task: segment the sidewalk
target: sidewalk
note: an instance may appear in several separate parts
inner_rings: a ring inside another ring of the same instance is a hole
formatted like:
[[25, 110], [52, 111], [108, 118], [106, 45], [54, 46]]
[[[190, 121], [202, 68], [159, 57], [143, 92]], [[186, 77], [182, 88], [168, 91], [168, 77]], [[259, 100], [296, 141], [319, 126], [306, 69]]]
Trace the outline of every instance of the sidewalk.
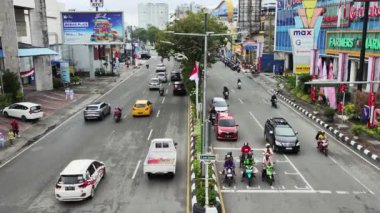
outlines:
[[[5, 162], [16, 154], [20, 150], [36, 141], [44, 135], [66, 120], [71, 116], [83, 109], [88, 104], [94, 101], [121, 82], [135, 73], [139, 69], [134, 69], [131, 67], [127, 68], [123, 64], [119, 69], [120, 76], [110, 77], [96, 77], [96, 80], [91, 80], [87, 78], [82, 79], [82, 84], [80, 85], [70, 87], [74, 89], [75, 95], [73, 100], [66, 100], [64, 89], [47, 91], [32, 91], [25, 96], [25, 101], [35, 102], [41, 104], [44, 113], [44, 117], [38, 121], [32, 121], [22, 122], [21, 120], [17, 120], [20, 126], [20, 138], [16, 138], [11, 147], [7, 141], [4, 147], [0, 147], [0, 164]], [[10, 128], [10, 122], [12, 118], [6, 118], [2, 116], [0, 118], [0, 131], [6, 133]]]
[[[368, 137], [362, 136], [359, 138], [355, 138], [351, 131], [352, 123], [348, 121], [342, 121], [340, 116], [336, 115], [335, 117], [335, 121], [332, 123], [325, 122], [323, 116], [321, 116], [322, 112], [315, 109], [315, 107], [309, 103], [298, 98], [289, 93], [286, 89], [281, 89], [278, 94], [278, 98], [280, 98], [312, 120], [320, 126], [321, 128], [330, 133], [343, 143], [354, 148], [360, 153], [366, 155], [374, 161], [380, 163], [380, 142]], [[281, 81], [281, 75], [275, 78], [273, 73], [261, 73], [260, 75], [256, 75], [252, 78], [259, 78], [260, 84], [268, 89], [275, 89], [278, 82]], [[250, 77], [253, 76], [250, 74], [246, 74]]]

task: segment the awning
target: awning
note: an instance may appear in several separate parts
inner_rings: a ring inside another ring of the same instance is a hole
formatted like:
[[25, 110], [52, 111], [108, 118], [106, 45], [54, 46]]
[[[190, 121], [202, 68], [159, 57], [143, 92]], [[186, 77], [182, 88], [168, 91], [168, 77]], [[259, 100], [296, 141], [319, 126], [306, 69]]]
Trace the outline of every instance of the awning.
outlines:
[[18, 52], [18, 56], [21, 57], [37, 56], [46, 55], [58, 55], [58, 53], [48, 48], [30, 48], [26, 49], [19, 49]]

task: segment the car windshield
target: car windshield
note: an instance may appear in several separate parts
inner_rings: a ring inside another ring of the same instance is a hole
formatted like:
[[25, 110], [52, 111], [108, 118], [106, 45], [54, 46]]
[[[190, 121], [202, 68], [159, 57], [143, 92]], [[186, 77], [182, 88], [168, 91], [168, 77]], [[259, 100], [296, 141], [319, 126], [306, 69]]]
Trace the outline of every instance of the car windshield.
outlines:
[[87, 105], [86, 110], [96, 110], [99, 108], [96, 106], [88, 106]]
[[41, 109], [41, 107], [39, 106], [33, 106], [29, 109], [34, 112], [42, 110]]
[[289, 126], [286, 126], [282, 127], [277, 127], [276, 130], [276, 135], [279, 136], [295, 136], [295, 134], [292, 128], [288, 127]]
[[82, 183], [83, 181], [83, 176], [81, 175], [62, 175], [60, 178], [59, 182], [63, 183], [64, 184], [75, 184]]
[[232, 127], [236, 126], [235, 121], [232, 119], [223, 119], [219, 121], [219, 126], [224, 127]]
[[145, 108], [146, 106], [146, 104], [135, 104], [135, 108]]
[[153, 79], [152, 78], [151, 83], [158, 83], [160, 81], [157, 79]]
[[165, 77], [165, 73], [158, 73], [157, 75], [160, 77]]
[[227, 106], [226, 102], [222, 101], [215, 101], [214, 104], [215, 107], [227, 107]]

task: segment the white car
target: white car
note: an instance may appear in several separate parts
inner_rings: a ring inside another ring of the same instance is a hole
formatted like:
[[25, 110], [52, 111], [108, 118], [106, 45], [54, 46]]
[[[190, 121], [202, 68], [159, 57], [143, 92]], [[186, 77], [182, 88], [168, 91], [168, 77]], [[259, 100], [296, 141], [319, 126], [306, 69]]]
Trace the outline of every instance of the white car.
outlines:
[[212, 100], [211, 107], [215, 107], [216, 112], [227, 112], [228, 110], [228, 104], [227, 104], [225, 99], [220, 97], [214, 97]]
[[166, 66], [163, 64], [158, 64], [156, 67], [156, 73], [158, 70], [158, 72], [162, 71], [166, 71]]
[[91, 198], [94, 197], [95, 190], [97, 187], [101, 179], [105, 177], [106, 171], [104, 163], [95, 160], [85, 159], [80, 159], [71, 161], [60, 174], [60, 176], [55, 186], [55, 197], [60, 201], [78, 201], [83, 200], [89, 197]]
[[159, 82], [166, 83], [168, 81], [167, 76], [165, 72], [160, 72], [158, 73], [157, 73], [156, 77], [157, 75], [157, 78], [161, 81]]
[[41, 105], [39, 104], [34, 103], [30, 102], [18, 102], [20, 103], [15, 103], [3, 109], [3, 115], [6, 117], [13, 117], [22, 119], [22, 121], [39, 119], [43, 117], [43, 113], [41, 109]]
[[157, 78], [152, 78], [149, 82], [148, 87], [149, 85], [149, 90], [158, 89], [160, 89], [162, 86], [160, 80]]

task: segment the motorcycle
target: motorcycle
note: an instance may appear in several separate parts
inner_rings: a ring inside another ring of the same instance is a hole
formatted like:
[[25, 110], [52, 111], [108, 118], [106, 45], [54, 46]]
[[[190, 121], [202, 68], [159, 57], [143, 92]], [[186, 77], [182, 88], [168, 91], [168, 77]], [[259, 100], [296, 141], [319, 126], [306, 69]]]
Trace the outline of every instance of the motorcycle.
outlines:
[[116, 110], [114, 113], [114, 118], [115, 122], [119, 122], [121, 119], [121, 111]]
[[160, 96], [164, 96], [164, 89], [162, 88], [160, 88], [159, 91]]
[[212, 124], [213, 125], [214, 125], [216, 118], [216, 113], [211, 113], [210, 116], [210, 120]]
[[248, 182], [248, 186], [252, 186], [253, 178], [254, 178], [256, 173], [257, 173], [257, 169], [252, 165], [246, 165], [244, 169], [244, 174], [243, 174], [245, 178], [246, 178]]
[[277, 99], [271, 99], [272, 107], [277, 108]]
[[263, 179], [264, 182], [266, 180], [272, 187], [273, 181], [274, 183], [273, 169], [273, 165], [266, 165], [265, 168], [265, 174], [264, 174], [262, 179]]
[[243, 168], [244, 162], [245, 158], [246, 159], [248, 155], [249, 154], [243, 153], [242, 154], [240, 157], [240, 168]]
[[146, 64], [146, 68], [149, 69], [149, 64]]
[[233, 182], [235, 182], [233, 170], [233, 169], [229, 167], [225, 169], [226, 171], [224, 182], [227, 183], [228, 186], [231, 186]]
[[229, 92], [228, 91], [224, 91], [223, 94], [224, 95], [224, 99], [226, 99], [227, 100], [229, 96]]
[[241, 82], [238, 82], [237, 87], [238, 85], [238, 89], [241, 89]]
[[322, 140], [318, 142], [318, 147], [317, 147], [319, 151], [327, 156], [328, 154], [328, 143], [326, 139]]

